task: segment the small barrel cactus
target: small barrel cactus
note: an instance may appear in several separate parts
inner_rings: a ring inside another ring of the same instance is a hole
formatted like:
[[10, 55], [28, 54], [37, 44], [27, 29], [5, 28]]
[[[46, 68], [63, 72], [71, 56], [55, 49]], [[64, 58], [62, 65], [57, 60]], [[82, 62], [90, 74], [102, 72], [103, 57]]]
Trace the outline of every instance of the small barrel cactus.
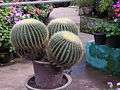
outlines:
[[60, 67], [64, 69], [68, 69], [69, 68], [78, 61], [81, 60], [81, 59], [83, 55], [83, 48], [82, 43], [79, 37], [76, 35], [68, 31], [60, 31], [62, 32], [55, 33], [51, 38], [48, 44], [47, 53], [49, 58], [49, 62], [53, 65], [56, 65], [56, 67]]
[[48, 31], [45, 25], [41, 22], [35, 19], [26, 19], [22, 20], [15, 24], [12, 29], [11, 36], [11, 40], [12, 44], [15, 48], [16, 49], [27, 50], [31, 51], [42, 50], [42, 48], [44, 48], [46, 43], [48, 39]]
[[47, 27], [48, 27], [49, 34], [49, 38], [55, 33], [59, 31], [69, 31], [77, 35], [79, 34], [79, 29], [75, 23], [76, 22], [74, 22], [71, 20], [67, 18], [57, 18], [59, 19], [55, 19], [50, 22]]

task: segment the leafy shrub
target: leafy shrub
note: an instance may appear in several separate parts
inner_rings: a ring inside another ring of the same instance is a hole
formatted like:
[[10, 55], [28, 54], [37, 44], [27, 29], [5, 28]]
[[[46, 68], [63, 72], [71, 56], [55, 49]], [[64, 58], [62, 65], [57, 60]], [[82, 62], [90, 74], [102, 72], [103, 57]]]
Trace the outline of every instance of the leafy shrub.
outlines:
[[0, 8], [0, 48], [6, 48], [10, 49], [11, 48], [10, 39], [10, 35], [11, 27], [7, 21], [5, 17], [7, 17], [9, 15], [9, 11], [7, 7], [3, 7], [5, 8]]
[[75, 2], [78, 6], [83, 7], [85, 7], [90, 6], [94, 4], [94, 0], [75, 0]]
[[44, 4], [38, 4], [34, 5], [29, 5], [17, 6], [13, 6], [9, 7], [10, 11], [10, 15], [7, 17], [8, 21], [11, 25], [13, 25], [19, 21], [25, 19], [29, 18], [33, 18], [41, 21], [44, 22], [44, 21], [49, 15], [49, 14], [52, 10], [53, 9], [52, 6]]
[[98, 5], [99, 10], [101, 13], [105, 11], [109, 11], [107, 10], [112, 6], [113, 2], [113, 0], [101, 0], [99, 3], [99, 7]]
[[93, 32], [102, 32], [106, 33], [107, 37], [118, 36], [120, 36], [120, 28], [118, 23], [108, 22], [101, 22], [103, 23], [98, 23], [98, 26], [97, 24]]
[[120, 36], [120, 29], [119, 24], [113, 23], [108, 23], [108, 25], [104, 27], [107, 27], [105, 28], [105, 32], [107, 36], [107, 37], [116, 36]]
[[6, 17], [7, 16], [9, 15], [9, 9], [6, 7], [3, 8], [2, 6], [0, 9], [0, 63], [3, 63], [1, 64], [6, 63], [10, 61], [10, 53], [13, 52], [13, 49], [10, 43], [10, 37], [11, 25], [7, 22]]
[[106, 21], [101, 19], [88, 17], [82, 16], [80, 16], [80, 21], [81, 19], [80, 26], [80, 31], [83, 32], [89, 33], [100, 32], [104, 32], [108, 35], [106, 36], [114, 36], [119, 35], [120, 37], [120, 27], [119, 23], [116, 23], [112, 21], [113, 22]]

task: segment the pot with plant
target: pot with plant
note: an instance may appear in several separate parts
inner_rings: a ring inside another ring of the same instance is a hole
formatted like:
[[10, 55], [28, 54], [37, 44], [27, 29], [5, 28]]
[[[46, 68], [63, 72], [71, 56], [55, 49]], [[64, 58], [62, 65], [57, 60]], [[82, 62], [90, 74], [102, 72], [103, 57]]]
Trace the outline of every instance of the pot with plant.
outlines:
[[92, 32], [94, 36], [95, 44], [100, 45], [104, 45], [106, 42], [106, 36], [105, 32], [106, 26], [104, 22], [100, 22], [102, 23], [98, 23], [95, 28]]
[[109, 24], [106, 31], [107, 38], [106, 43], [106, 45], [114, 48], [120, 48], [120, 29], [118, 25], [120, 24], [114, 23], [116, 24], [110, 23]]
[[[12, 44], [15, 48], [18, 53], [24, 57], [30, 57], [32, 58], [28, 58], [33, 61], [34, 72], [34, 76], [33, 76], [27, 81], [26, 86], [28, 90], [42, 90], [46, 89], [53, 90], [63, 90], [68, 87], [71, 83], [72, 78], [68, 75], [63, 73], [63, 69], [64, 70], [69, 68], [80, 60], [81, 60], [83, 54], [83, 50], [81, 41], [79, 37], [73, 33], [68, 31], [61, 31], [56, 33], [51, 36], [51, 38], [49, 37], [49, 33], [45, 25], [39, 21], [34, 19], [26, 19], [24, 20], [23, 20], [14, 25], [14, 26], [12, 29], [11, 36], [11, 40]], [[52, 28], [55, 29], [59, 29], [57, 28]], [[69, 25], [68, 28], [70, 28]]]

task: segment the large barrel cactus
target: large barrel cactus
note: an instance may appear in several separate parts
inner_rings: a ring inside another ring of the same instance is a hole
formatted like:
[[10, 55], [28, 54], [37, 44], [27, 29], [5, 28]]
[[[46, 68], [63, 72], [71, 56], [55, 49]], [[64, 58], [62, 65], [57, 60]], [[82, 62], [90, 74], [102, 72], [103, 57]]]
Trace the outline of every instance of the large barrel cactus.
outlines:
[[52, 63], [52, 64], [57, 66], [55, 67], [60, 67], [64, 69], [68, 69], [69, 68], [78, 61], [81, 60], [81, 59], [83, 55], [83, 48], [82, 43], [79, 37], [76, 35], [68, 31], [60, 31], [62, 32], [55, 33], [51, 38], [48, 44], [47, 52], [49, 59], [50, 63]]
[[48, 26], [49, 33], [49, 37], [50, 37], [55, 33], [59, 31], [69, 31], [77, 35], [79, 34], [79, 29], [75, 23], [75, 21], [74, 23], [71, 19], [65, 18], [58, 18], [53, 20], [48, 24], [47, 28]]
[[33, 51], [42, 51], [46, 44], [48, 39], [48, 31], [45, 25], [41, 22], [37, 20], [33, 19], [25, 19], [21, 21], [20, 21], [16, 24], [13, 26], [11, 34], [11, 40], [12, 44], [15, 48], [16, 49], [24, 50]]

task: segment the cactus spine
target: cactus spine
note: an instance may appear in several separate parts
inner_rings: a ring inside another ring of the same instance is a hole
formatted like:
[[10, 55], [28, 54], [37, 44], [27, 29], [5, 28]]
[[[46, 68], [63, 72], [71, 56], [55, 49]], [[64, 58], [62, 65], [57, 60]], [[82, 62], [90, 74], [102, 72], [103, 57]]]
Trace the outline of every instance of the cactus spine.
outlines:
[[55, 33], [51, 38], [48, 44], [48, 47], [47, 52], [48, 56], [50, 59], [49, 61], [54, 65], [58, 66], [56, 67], [60, 67], [64, 69], [65, 69], [69, 68], [78, 61], [80, 60], [80, 59], [83, 55], [83, 49], [82, 44], [80, 38], [76, 35], [70, 32], [66, 31], [60, 31], [62, 32]]
[[47, 27], [48, 27], [49, 34], [49, 38], [50, 37], [55, 33], [59, 31], [69, 31], [77, 35], [79, 34], [79, 30], [77, 26], [72, 20], [65, 18], [57, 18], [59, 19], [55, 19], [50, 22]]
[[13, 26], [11, 34], [11, 41], [13, 46], [17, 49], [27, 50], [34, 51], [39, 50], [43, 48], [44, 48], [45, 45], [48, 39], [48, 32], [45, 25], [39, 21], [34, 19], [25, 19], [23, 20], [18, 22], [18, 23]]

